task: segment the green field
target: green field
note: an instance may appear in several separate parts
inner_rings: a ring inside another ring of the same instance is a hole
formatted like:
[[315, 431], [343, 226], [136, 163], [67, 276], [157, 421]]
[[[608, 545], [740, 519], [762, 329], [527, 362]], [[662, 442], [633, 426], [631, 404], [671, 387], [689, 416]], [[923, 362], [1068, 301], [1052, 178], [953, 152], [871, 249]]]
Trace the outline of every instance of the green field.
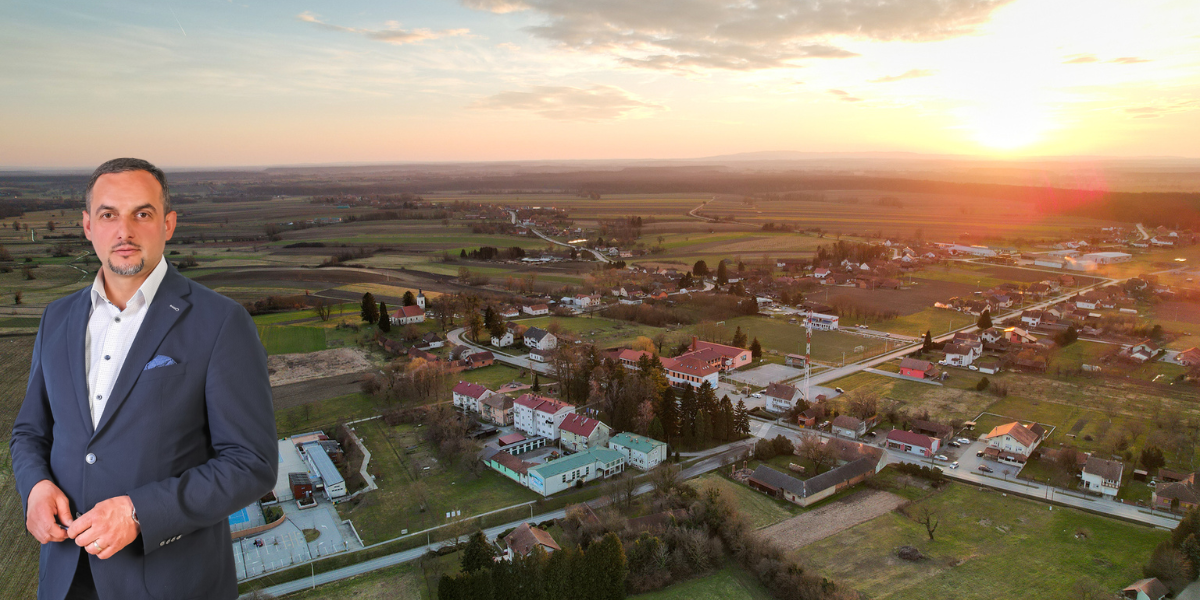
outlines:
[[[288, 600], [388, 600], [399, 599], [410, 600], [434, 598], [422, 581], [422, 569], [412, 562], [410, 562], [370, 572], [344, 580], [322, 585], [317, 589], [307, 590], [287, 595]], [[454, 553], [453, 557], [457, 559], [458, 555]]]
[[945, 385], [937, 386], [864, 372], [860, 372], [826, 384], [831, 387], [841, 387], [848, 392], [861, 389], [878, 394], [881, 399], [880, 409], [885, 410], [893, 406], [907, 410], [911, 415], [927, 410], [935, 420], [970, 419], [982, 412], [997, 399], [990, 394], [978, 392], [973, 389], [979, 378], [977, 374], [966, 372], [955, 372]]
[[772, 598], [769, 592], [746, 571], [733, 564], [727, 564], [724, 568], [706, 575], [672, 585], [660, 590], [629, 597], [638, 600], [725, 600], [729, 599], [768, 600]]
[[913, 337], [921, 336], [928, 330], [934, 337], [946, 334], [956, 329], [975, 324], [977, 317], [953, 310], [929, 307], [918, 312], [875, 323], [870, 324], [872, 329], [890, 332]]
[[[827, 577], [854, 588], [872, 598], [902, 600], [906, 599], [951, 598], [967, 600], [1069, 598], [1076, 580], [1087, 577], [1096, 581], [1105, 589], [1116, 590], [1142, 577], [1141, 567], [1155, 545], [1165, 538], [1167, 533], [1082, 512], [1048, 505], [953, 483], [947, 489], [915, 504], [912, 508], [928, 507], [941, 517], [932, 543], [921, 525], [895, 511], [796, 551], [801, 560]], [[896, 559], [895, 550], [903, 544], [916, 547], [929, 559], [914, 563]]]
[[[378, 478], [380, 489], [366, 494], [362, 503], [355, 507], [350, 504], [339, 505], [339, 514], [345, 519], [351, 519], [364, 542], [370, 544], [398, 537], [406, 529], [411, 532], [446, 524], [445, 514], [453, 510], [462, 510], [462, 518], [538, 499], [540, 496], [490, 469], [483, 469], [477, 477], [459, 465], [446, 465], [434, 456], [429, 444], [419, 439], [416, 427], [409, 425], [390, 427], [376, 419], [356, 425], [358, 434], [365, 439], [372, 456], [369, 468]], [[405, 449], [415, 447], [411, 453]]]
[[[724, 326], [726, 336], [725, 343], [729, 342], [739, 326], [746, 335], [748, 340], [758, 339], [766, 354], [773, 350], [780, 354], [797, 353], [803, 354], [806, 340], [805, 331], [801, 325], [787, 323], [788, 317], [743, 316], [726, 320]], [[877, 338], [861, 336], [841, 331], [812, 331], [812, 355], [814, 361], [841, 363], [843, 359], [848, 363], [882, 353], [886, 348], [895, 349], [895, 342], [884, 343]], [[697, 325], [682, 330], [689, 333], [699, 330]], [[862, 352], [855, 351], [862, 346]]]
[[[521, 376], [521, 370], [517, 368], [500, 363], [495, 363], [490, 366], [459, 373], [456, 377], [461, 380], [479, 384], [491, 390], [495, 390], [503, 385], [514, 381], [526, 384], [532, 384], [532, 376], [528, 374]], [[539, 384], [544, 385], [552, 381], [549, 377], [539, 375]]]
[[8, 446], [14, 421], [23, 401], [28, 381], [30, 359], [34, 343], [34, 336], [14, 336], [0, 339], [0, 360], [6, 367], [0, 375], [0, 539], [7, 540], [0, 557], [0, 600], [25, 600], [35, 597], [38, 578], [38, 560], [39, 544], [26, 532], [23, 506], [14, 484]]
[[261, 340], [269, 355], [299, 353], [306, 353], [326, 349], [325, 329], [317, 327], [264, 325], [259, 325], [258, 329]]
[[515, 320], [522, 325], [546, 329], [556, 322], [561, 330], [582, 340], [592, 342], [602, 349], [619, 345], [634, 341], [637, 337], [642, 336], [651, 338], [665, 331], [664, 329], [618, 320], [595, 317], [558, 317], [545, 316], [526, 319]]
[[378, 415], [385, 409], [365, 394], [357, 393], [307, 403], [287, 408], [277, 408], [275, 412], [276, 427], [280, 437], [327, 428], [332, 436], [332, 429], [339, 423]]
[[717, 473], [712, 472], [688, 482], [698, 489], [703, 490], [709, 487], [715, 487], [732, 502], [746, 518], [753, 528], [758, 529], [783, 521], [803, 511], [798, 505], [775, 499], [752, 490], [746, 486], [738, 484]]

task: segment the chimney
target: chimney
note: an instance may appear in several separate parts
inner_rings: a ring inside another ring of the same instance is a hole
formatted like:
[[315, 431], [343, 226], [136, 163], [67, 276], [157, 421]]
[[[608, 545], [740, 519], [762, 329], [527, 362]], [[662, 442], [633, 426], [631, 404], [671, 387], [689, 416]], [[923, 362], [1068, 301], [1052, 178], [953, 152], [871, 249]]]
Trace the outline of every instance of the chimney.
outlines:
[[697, 336], [693, 335], [692, 337], [692, 341], [691, 348], [694, 350], [696, 346], [697, 340]]

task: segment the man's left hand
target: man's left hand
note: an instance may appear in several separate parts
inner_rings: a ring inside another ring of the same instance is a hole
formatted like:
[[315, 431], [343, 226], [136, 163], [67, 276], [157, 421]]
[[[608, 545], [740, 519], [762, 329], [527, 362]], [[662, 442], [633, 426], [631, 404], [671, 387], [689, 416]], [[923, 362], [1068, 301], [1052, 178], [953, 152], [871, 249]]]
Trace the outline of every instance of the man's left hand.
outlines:
[[128, 496], [121, 496], [102, 501], [95, 505], [91, 510], [74, 520], [67, 532], [68, 536], [89, 553], [101, 559], [107, 559], [135, 540], [139, 532], [139, 528], [132, 518], [133, 503]]

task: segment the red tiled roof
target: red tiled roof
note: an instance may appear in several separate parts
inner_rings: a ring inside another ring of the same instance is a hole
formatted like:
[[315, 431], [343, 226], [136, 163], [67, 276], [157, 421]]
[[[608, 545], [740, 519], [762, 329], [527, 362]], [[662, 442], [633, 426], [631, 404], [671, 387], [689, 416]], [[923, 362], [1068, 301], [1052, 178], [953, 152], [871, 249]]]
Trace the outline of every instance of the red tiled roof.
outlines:
[[578, 414], [569, 414], [560, 425], [560, 429], [586, 438], [591, 436], [592, 434], [601, 423], [600, 421]]
[[523, 523], [505, 537], [505, 544], [514, 552], [524, 556], [528, 555], [538, 545], [545, 546], [553, 550], [561, 549], [548, 532], [531, 526], [527, 523]]
[[524, 435], [515, 432], [500, 437], [498, 441], [499, 445], [502, 446], [510, 445], [515, 443], [523, 441], [526, 439]]
[[714, 350], [722, 356], [731, 358], [736, 357], [747, 351], [747, 350], [731, 346], [709, 342], [695, 340], [692, 345], [693, 351], [709, 349]]
[[453, 393], [467, 396], [478, 399], [489, 391], [487, 388], [479, 384], [464, 381], [460, 381], [452, 390]]
[[887, 440], [925, 448], [932, 449], [933, 445], [933, 440], [927, 436], [903, 430], [894, 429], [887, 434]]
[[515, 400], [513, 404], [524, 406], [539, 412], [544, 412], [554, 414], [570, 406], [565, 403], [549, 398], [528, 393], [522, 395]]
[[394, 311], [391, 316], [394, 318], [400, 318], [420, 316], [424, 315], [425, 311], [420, 306], [415, 305], [411, 306], [403, 306]]

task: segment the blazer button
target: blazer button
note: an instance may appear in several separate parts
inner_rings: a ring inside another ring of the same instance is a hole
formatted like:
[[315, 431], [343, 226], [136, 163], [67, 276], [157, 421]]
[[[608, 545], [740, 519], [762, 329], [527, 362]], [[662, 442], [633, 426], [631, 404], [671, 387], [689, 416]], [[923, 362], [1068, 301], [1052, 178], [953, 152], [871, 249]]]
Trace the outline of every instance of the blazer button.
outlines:
[[97, 459], [94, 453], [89, 453], [85, 456], [85, 460], [89, 465], [95, 463]]

